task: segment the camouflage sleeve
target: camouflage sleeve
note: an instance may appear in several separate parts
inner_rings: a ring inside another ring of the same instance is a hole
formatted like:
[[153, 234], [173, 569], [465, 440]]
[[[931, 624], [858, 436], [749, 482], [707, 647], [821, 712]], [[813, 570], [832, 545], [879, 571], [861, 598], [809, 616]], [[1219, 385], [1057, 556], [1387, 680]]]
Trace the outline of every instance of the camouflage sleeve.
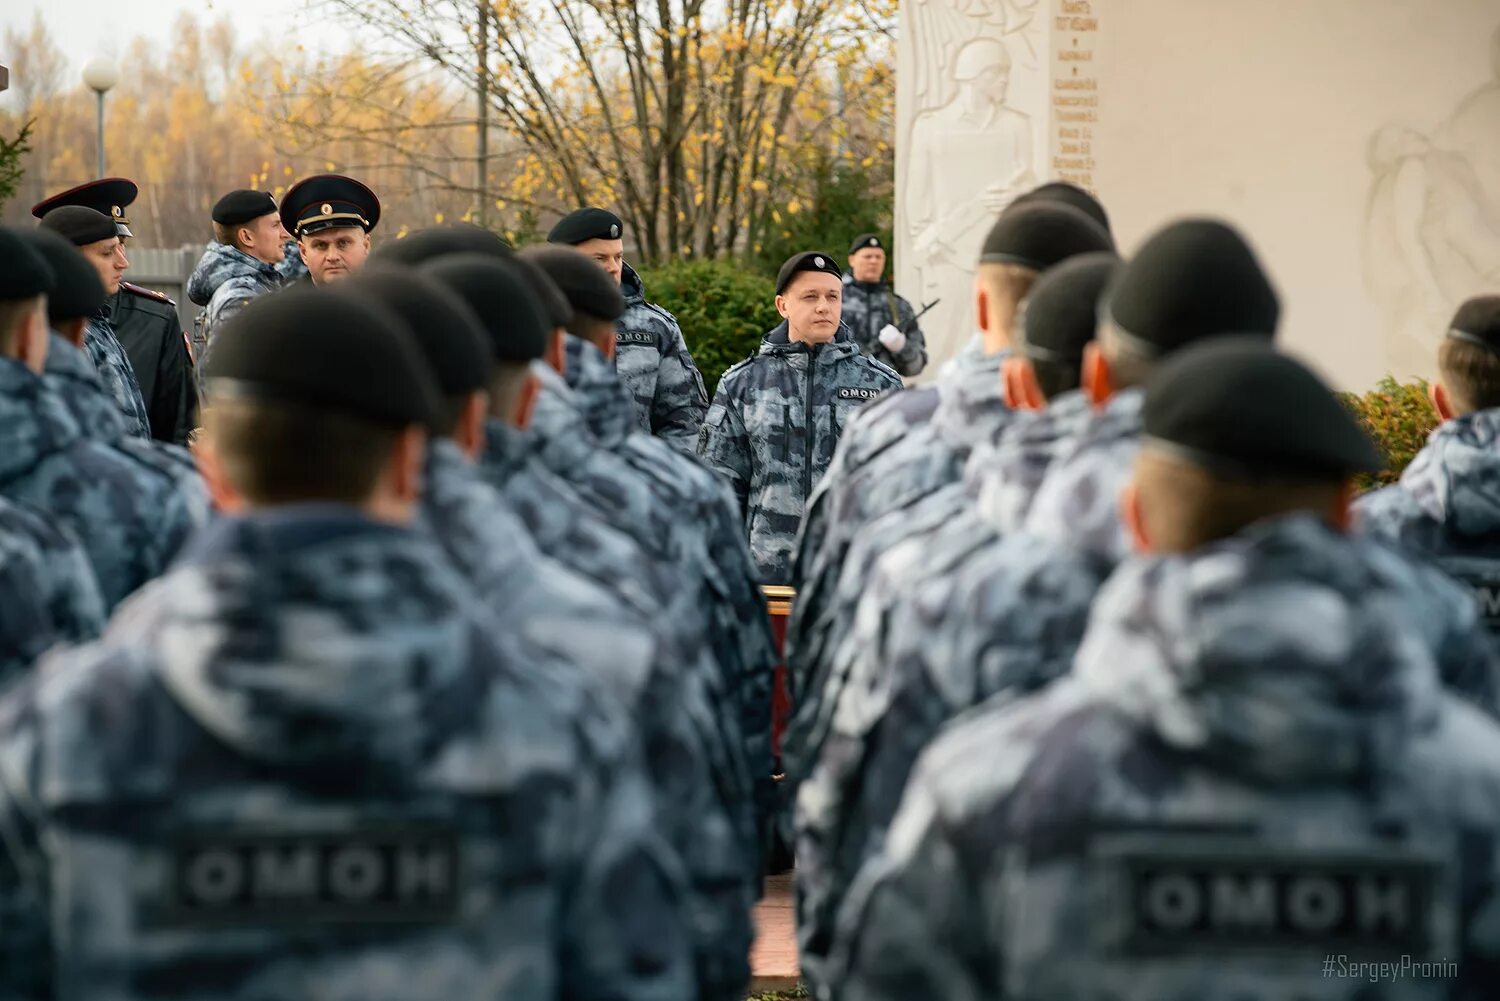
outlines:
[[151, 577], [158, 575], [168, 567], [191, 538], [208, 524], [212, 510], [205, 483], [194, 474], [174, 479], [176, 489], [168, 495], [165, 504], [156, 516], [157, 531], [153, 537], [154, 550], [151, 554]]
[[670, 344], [666, 345], [661, 357], [652, 407], [651, 420], [653, 434], [686, 451], [690, 453], [708, 407], [708, 400], [703, 380], [691, 356], [676, 320], [668, 322]]
[[928, 359], [925, 343], [925, 336], [916, 321], [915, 312], [909, 302], [903, 298], [897, 297], [898, 317], [897, 325], [906, 335], [906, 343], [901, 352], [892, 354], [891, 366], [902, 376], [915, 376], [925, 369]]
[[27, 681], [13, 688], [0, 709], [0, 726], [6, 735], [0, 742], [0, 998], [35, 1001], [52, 997], [52, 938], [50, 928], [50, 873], [36, 822], [35, 805], [32, 796], [36, 734], [25, 718], [30, 709], [33, 685]]
[[859, 875], [843, 910], [828, 971], [830, 983], [839, 985], [839, 995], [877, 1001], [908, 1001], [913, 998], [973, 999], [999, 997], [998, 985], [1004, 980], [997, 959], [983, 944], [989, 936], [999, 936], [993, 919], [980, 914], [981, 875], [966, 871], [957, 837], [945, 824], [936, 801], [919, 775], [910, 785], [883, 853], [875, 857]]
[[728, 397], [721, 386], [720, 392], [704, 418], [698, 437], [697, 454], [704, 462], [726, 479], [733, 491], [742, 521], [747, 515], [751, 474], [751, 445], [737, 406], [737, 401]]
[[655, 1001], [696, 996], [686, 917], [688, 904], [679, 861], [654, 835], [654, 800], [635, 761], [607, 773], [596, 808], [573, 833], [582, 852], [582, 863], [572, 883], [561, 919], [564, 937], [559, 965], [559, 997], [579, 1001]]

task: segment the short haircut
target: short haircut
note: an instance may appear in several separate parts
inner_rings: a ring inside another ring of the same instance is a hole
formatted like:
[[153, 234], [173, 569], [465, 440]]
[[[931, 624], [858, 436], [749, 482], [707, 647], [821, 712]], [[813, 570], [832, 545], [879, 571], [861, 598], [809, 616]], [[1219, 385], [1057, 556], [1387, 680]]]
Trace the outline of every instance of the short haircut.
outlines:
[[1101, 322], [1097, 340], [1100, 350], [1109, 366], [1112, 383], [1116, 391], [1143, 385], [1151, 374], [1159, 357], [1154, 351], [1144, 349], [1131, 339], [1119, 336], [1112, 322], [1106, 319]]
[[1032, 358], [1028, 360], [1032, 367], [1043, 396], [1050, 401], [1065, 392], [1078, 389], [1081, 384], [1081, 363], [1067, 360], [1045, 360]]
[[455, 431], [466, 407], [474, 396], [472, 392], [453, 395], [445, 395], [441, 397], [440, 409], [435, 420], [432, 430], [438, 437], [451, 438]]
[[1261, 519], [1298, 512], [1325, 512], [1333, 504], [1346, 481], [1339, 478], [1282, 478], [1228, 479], [1181, 460], [1146, 448], [1136, 460], [1135, 477], [1142, 516], [1153, 548], [1163, 552], [1184, 552], [1230, 537]]
[[45, 296], [34, 296], [21, 299], [0, 299], [0, 350], [8, 354], [14, 347], [16, 336], [23, 321], [29, 316], [45, 307]]
[[495, 366], [490, 381], [490, 411], [492, 415], [507, 417], [513, 413], [531, 373], [530, 362], [499, 361]]
[[238, 238], [238, 231], [246, 225], [244, 223], [231, 225], [213, 222], [213, 230], [216, 241], [222, 244], [244, 250]]
[[234, 489], [254, 505], [316, 501], [361, 504], [369, 500], [403, 428], [369, 421], [343, 412], [298, 403], [230, 397], [213, 399], [204, 410], [204, 424], [226, 478]]
[[1013, 332], [1021, 303], [1040, 274], [1037, 270], [1019, 264], [990, 262], [978, 264], [977, 275], [995, 301], [996, 308], [1003, 313], [1003, 325], [1008, 332]]
[[1485, 346], [1447, 336], [1439, 346], [1438, 359], [1439, 375], [1452, 403], [1460, 415], [1482, 410], [1500, 407], [1500, 357]]

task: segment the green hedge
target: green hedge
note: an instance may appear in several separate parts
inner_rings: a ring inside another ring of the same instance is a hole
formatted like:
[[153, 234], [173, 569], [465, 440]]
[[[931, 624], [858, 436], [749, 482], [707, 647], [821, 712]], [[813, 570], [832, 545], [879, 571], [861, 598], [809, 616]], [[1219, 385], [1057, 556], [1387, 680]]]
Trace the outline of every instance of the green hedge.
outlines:
[[774, 305], [774, 279], [733, 261], [680, 261], [640, 271], [648, 299], [675, 315], [711, 397], [724, 370], [756, 352], [762, 336], [781, 322]]
[[1369, 489], [1395, 482], [1407, 465], [1426, 442], [1429, 434], [1438, 425], [1439, 420], [1428, 399], [1428, 383], [1421, 380], [1410, 383], [1399, 383], [1388, 375], [1374, 389], [1362, 395], [1342, 393], [1340, 397], [1381, 449], [1389, 465], [1385, 472], [1361, 477], [1357, 482], [1360, 489]]

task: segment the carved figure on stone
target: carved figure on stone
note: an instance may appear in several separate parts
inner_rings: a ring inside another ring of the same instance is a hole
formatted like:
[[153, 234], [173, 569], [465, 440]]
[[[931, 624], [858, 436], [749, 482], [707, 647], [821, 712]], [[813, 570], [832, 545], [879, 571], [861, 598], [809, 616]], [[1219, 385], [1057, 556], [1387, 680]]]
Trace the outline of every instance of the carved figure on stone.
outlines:
[[1500, 28], [1491, 38], [1492, 79], [1469, 94], [1429, 135], [1402, 125], [1386, 125], [1371, 137], [1366, 156], [1373, 177], [1367, 204], [1364, 259], [1365, 283], [1385, 315], [1387, 353], [1391, 369], [1399, 375], [1427, 373], [1437, 340], [1459, 303], [1476, 294], [1500, 291]]

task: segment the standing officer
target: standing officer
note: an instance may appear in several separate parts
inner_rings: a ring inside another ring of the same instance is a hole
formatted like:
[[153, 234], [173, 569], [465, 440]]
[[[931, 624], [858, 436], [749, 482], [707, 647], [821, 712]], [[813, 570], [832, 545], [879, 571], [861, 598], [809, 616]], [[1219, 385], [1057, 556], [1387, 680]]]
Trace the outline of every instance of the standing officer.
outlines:
[[915, 312], [907, 300], [897, 295], [884, 277], [887, 255], [878, 234], [868, 233], [856, 237], [850, 248], [848, 273], [844, 279], [843, 318], [862, 350], [907, 377], [918, 375], [927, 365], [925, 336], [918, 325]]
[[840, 320], [843, 277], [832, 256], [814, 251], [794, 255], [779, 270], [775, 303], [784, 322], [765, 336], [759, 354], [726, 370], [699, 436], [698, 455], [729, 480], [741, 508], [756, 569], [763, 584], [789, 583], [794, 543], [805, 503], [833, 457], [840, 433], [863, 404], [902, 385], [899, 375], [881, 362], [863, 355]]
[[208, 245], [188, 282], [188, 297], [205, 308], [195, 328], [194, 342], [199, 369], [205, 368], [213, 329], [258, 295], [281, 288], [288, 280], [281, 269], [286, 259], [287, 236], [275, 201], [268, 192], [243, 189], [228, 192], [217, 201], [211, 213], [215, 240]]
[[708, 402], [705, 386], [673, 314], [646, 300], [643, 283], [634, 269], [623, 261], [623, 225], [618, 216], [599, 208], [582, 208], [562, 218], [547, 235], [550, 243], [571, 245], [594, 259], [620, 284], [628, 308], [617, 324], [616, 367], [634, 396], [641, 429], [668, 440], [685, 451], [692, 451]]
[[[123, 280], [105, 281], [110, 294], [102, 311], [129, 360], [145, 407], [151, 438], [183, 445], [196, 423], [197, 398], [192, 357], [175, 302], [164, 294]], [[121, 268], [129, 268], [125, 253], [126, 241], [133, 237], [125, 210], [136, 200], [138, 189], [135, 183], [122, 177], [92, 181], [44, 200], [32, 207], [32, 214], [40, 219], [62, 206], [84, 206], [102, 213], [112, 219], [119, 241]]]
[[311, 283], [327, 285], [347, 277], [364, 266], [371, 247], [369, 233], [379, 223], [381, 204], [372, 190], [353, 178], [335, 174], [321, 174], [300, 180], [286, 192], [279, 209], [281, 224], [296, 240]]

